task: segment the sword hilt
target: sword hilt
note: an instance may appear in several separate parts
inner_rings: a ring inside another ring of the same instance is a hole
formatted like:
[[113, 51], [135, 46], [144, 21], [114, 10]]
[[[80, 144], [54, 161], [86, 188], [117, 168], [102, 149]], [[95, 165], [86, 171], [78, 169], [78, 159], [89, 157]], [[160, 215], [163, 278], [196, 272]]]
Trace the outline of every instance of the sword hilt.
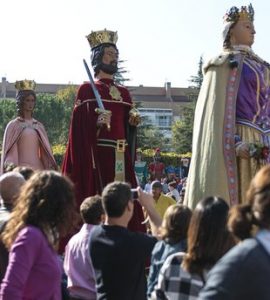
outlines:
[[[110, 115], [113, 113], [109, 110], [98, 108], [97, 109], [96, 107], [95, 112], [100, 115], [101, 114], [106, 114]], [[111, 127], [110, 124], [106, 124], [108, 132], [109, 130], [110, 132]]]

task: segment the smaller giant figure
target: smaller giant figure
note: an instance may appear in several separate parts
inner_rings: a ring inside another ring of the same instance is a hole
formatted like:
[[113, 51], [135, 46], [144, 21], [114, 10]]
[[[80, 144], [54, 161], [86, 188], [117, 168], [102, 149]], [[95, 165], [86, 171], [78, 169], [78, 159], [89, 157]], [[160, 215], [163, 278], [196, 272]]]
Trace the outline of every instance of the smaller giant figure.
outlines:
[[23, 80], [15, 82], [15, 86], [17, 90], [16, 101], [18, 117], [10, 121], [7, 125], [4, 133], [1, 163], [1, 172], [2, 174], [9, 165], [20, 166], [28, 166], [35, 170], [53, 169], [57, 170], [57, 165], [53, 156], [48, 137], [43, 124], [33, 118], [33, 113], [36, 102], [36, 95], [34, 90], [35, 86], [35, 82], [30, 80]]

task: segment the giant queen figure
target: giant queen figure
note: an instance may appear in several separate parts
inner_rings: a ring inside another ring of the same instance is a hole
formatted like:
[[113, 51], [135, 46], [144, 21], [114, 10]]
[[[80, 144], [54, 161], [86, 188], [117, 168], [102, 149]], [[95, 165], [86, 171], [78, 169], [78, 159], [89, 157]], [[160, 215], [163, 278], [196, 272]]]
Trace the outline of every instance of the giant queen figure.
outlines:
[[224, 18], [223, 43], [223, 52], [208, 62], [204, 67], [204, 78], [197, 103], [195, 114], [193, 137], [192, 156], [185, 197], [185, 203], [193, 209], [200, 199], [207, 196], [217, 195], [222, 197], [231, 205], [245, 202], [245, 195], [251, 179], [263, 165], [269, 163], [270, 111], [270, 65], [252, 51], [251, 47], [254, 41], [255, 30], [254, 25], [254, 11], [251, 5], [247, 6], [233, 7], [227, 12]]

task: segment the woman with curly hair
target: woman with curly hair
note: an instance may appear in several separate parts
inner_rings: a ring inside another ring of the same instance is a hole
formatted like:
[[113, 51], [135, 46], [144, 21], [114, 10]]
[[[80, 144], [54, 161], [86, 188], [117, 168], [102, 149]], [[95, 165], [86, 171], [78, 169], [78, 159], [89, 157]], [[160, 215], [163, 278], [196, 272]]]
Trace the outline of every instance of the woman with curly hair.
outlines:
[[56, 300], [61, 299], [61, 279], [62, 271], [59, 259], [56, 252], [58, 245], [59, 238], [66, 235], [71, 229], [76, 219], [74, 194], [72, 182], [55, 171], [38, 171], [24, 185], [14, 207], [9, 220], [1, 237], [6, 247], [10, 250], [9, 257], [9, 262], [6, 273], [1, 285], [0, 294], [1, 299], [13, 300], [22, 299]]

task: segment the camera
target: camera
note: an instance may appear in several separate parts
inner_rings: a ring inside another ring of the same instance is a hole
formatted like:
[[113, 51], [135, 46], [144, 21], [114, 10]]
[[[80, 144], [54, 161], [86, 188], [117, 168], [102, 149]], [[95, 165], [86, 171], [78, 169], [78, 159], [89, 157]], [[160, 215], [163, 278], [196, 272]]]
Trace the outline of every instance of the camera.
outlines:
[[132, 197], [133, 201], [135, 199], [138, 199], [138, 193], [137, 189], [133, 188], [132, 190], [131, 188]]

